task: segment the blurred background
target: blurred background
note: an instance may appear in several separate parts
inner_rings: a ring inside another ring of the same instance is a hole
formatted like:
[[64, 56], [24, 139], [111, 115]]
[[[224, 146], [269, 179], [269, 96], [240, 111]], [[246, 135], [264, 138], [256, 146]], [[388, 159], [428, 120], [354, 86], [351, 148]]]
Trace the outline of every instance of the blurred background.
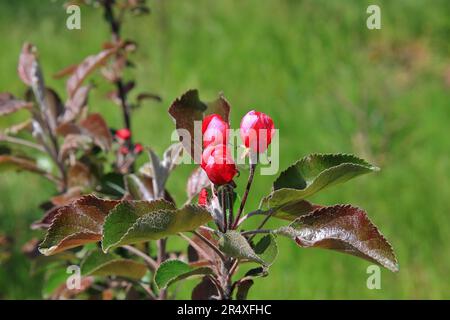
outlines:
[[[394, 274], [382, 269], [381, 290], [369, 290], [366, 286], [368, 262], [334, 252], [299, 249], [294, 242], [279, 239], [281, 250], [268, 278], [256, 280], [249, 299], [431, 299], [450, 298], [450, 200], [450, 144], [449, 133], [450, 107], [450, 2], [445, 0], [352, 1], [308, 0], [199, 0], [193, 1], [156, 0], [148, 2], [152, 11], [150, 15], [125, 21], [123, 35], [139, 42], [138, 51], [131, 57], [138, 67], [126, 72], [136, 79], [138, 89], [159, 93], [163, 99], [162, 103], [148, 102], [134, 114], [133, 127], [136, 139], [162, 153], [170, 143], [170, 135], [175, 126], [166, 111], [173, 100], [188, 89], [198, 87], [202, 100], [212, 100], [222, 90], [232, 106], [232, 127], [238, 127], [241, 118], [251, 107], [270, 114], [280, 130], [280, 170], [301, 157], [311, 152], [343, 152], [354, 153], [381, 167], [381, 171], [326, 190], [311, 200], [324, 204], [349, 203], [365, 208], [372, 220], [392, 243], [399, 260], [400, 272]], [[91, 7], [81, 7], [81, 30], [68, 30], [62, 1], [27, 0], [17, 1], [0, 0], [0, 92], [7, 91], [21, 97], [26, 89], [15, 72], [22, 43], [28, 40], [37, 46], [44, 75], [49, 85], [64, 94], [65, 81], [51, 78], [55, 72], [99, 51], [110, 36], [108, 26], [102, 19], [102, 12]], [[38, 205], [55, 193], [52, 184], [33, 174], [0, 172], [0, 299], [41, 298], [43, 276], [30, 276], [29, 262], [20, 249], [31, 237], [41, 237], [43, 233], [30, 230], [29, 225], [43, 214]], [[110, 88], [97, 75], [91, 80], [99, 86], [90, 95], [90, 109], [102, 112], [112, 127], [121, 126], [120, 111], [105, 96]], [[177, 169], [168, 185], [179, 204], [185, 201], [185, 181], [194, 166], [185, 165]], [[268, 192], [275, 177], [258, 176], [247, 207], [255, 207]], [[375, 3], [381, 7], [382, 30], [368, 30], [366, 7]], [[0, 120], [0, 130], [18, 121], [24, 116], [19, 113]], [[179, 287], [181, 298], [187, 298], [195, 281], [189, 281]], [[247, 173], [243, 173], [236, 183], [245, 185]]]

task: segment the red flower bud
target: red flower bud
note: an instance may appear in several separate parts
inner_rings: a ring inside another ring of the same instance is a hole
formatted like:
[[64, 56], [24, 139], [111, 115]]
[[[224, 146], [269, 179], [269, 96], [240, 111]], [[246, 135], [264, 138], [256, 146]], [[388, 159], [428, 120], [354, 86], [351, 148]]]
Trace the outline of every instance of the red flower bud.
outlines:
[[251, 149], [259, 153], [264, 152], [270, 144], [273, 136], [275, 132], [273, 121], [269, 116], [261, 112], [256, 111], [252, 110], [246, 114], [243, 118], [241, 122], [240, 129], [240, 134], [243, 142], [246, 147]]
[[119, 148], [119, 152], [123, 155], [127, 155], [129, 152], [129, 151], [128, 147], [124, 146], [122, 146]]
[[202, 126], [203, 144], [204, 149], [211, 144], [219, 145], [217, 144], [223, 144], [227, 145], [228, 137], [229, 124], [223, 120], [221, 116], [217, 114], [211, 114], [203, 119]]
[[134, 147], [134, 152], [135, 154], [139, 154], [142, 153], [144, 148], [143, 148], [142, 144], [138, 143], [136, 143]]
[[203, 168], [210, 180], [212, 182], [217, 185], [221, 185], [226, 184], [232, 181], [237, 172], [236, 166], [231, 156], [229, 149], [223, 144], [218, 145], [211, 145], [204, 150], [202, 156], [202, 160], [201, 167]]
[[115, 132], [115, 136], [119, 139], [124, 140], [126, 140], [130, 139], [131, 135], [131, 133], [129, 129], [125, 128], [121, 129], [120, 129]]
[[207, 202], [208, 192], [206, 188], [202, 188], [200, 192], [198, 200], [198, 204], [202, 206], [206, 206], [207, 204]]

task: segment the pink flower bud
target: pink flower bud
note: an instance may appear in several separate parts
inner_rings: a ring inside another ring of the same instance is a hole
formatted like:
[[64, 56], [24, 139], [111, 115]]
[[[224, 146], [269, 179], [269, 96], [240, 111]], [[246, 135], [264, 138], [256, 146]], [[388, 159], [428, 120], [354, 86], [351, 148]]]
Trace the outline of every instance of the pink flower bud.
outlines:
[[246, 147], [251, 149], [259, 153], [265, 152], [267, 148], [270, 144], [273, 136], [275, 132], [273, 121], [269, 116], [261, 112], [256, 111], [252, 110], [245, 115], [242, 119], [240, 127], [240, 134], [243, 142]]
[[203, 143], [203, 147], [205, 148], [212, 144], [227, 144], [228, 140], [228, 136], [229, 124], [223, 120], [221, 116], [217, 114], [211, 114], [203, 119], [202, 126]]
[[218, 145], [211, 145], [204, 150], [202, 156], [202, 161], [201, 166], [206, 173], [210, 180], [212, 182], [217, 185], [221, 185], [226, 184], [232, 181], [237, 172], [236, 166], [231, 156], [229, 149], [223, 144]]

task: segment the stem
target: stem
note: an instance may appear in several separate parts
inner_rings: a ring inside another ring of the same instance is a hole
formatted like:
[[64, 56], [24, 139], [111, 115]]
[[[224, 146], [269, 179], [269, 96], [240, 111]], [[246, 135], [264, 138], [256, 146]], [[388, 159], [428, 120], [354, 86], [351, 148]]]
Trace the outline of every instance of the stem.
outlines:
[[157, 259], [158, 264], [159, 264], [164, 261], [164, 258], [166, 254], [166, 242], [167, 238], [162, 238], [164, 239], [159, 239], [157, 242], [158, 251], [158, 255]]
[[248, 196], [253, 180], [255, 172], [256, 166], [256, 164], [251, 164], [249, 177], [248, 180], [246, 188], [241, 202], [237, 216], [232, 227], [232, 229], [236, 229], [237, 226], [240, 218], [243, 212], [244, 207], [246, 203]]
[[156, 269], [157, 271], [158, 266], [157, 262], [143, 252], [132, 246], [128, 245], [121, 246], [131, 253], [140, 257], [144, 259], [144, 260], [148, 265], [153, 273]]
[[252, 235], [266, 233], [270, 233], [273, 231], [269, 229], [256, 229], [258, 230], [255, 230], [245, 231], [240, 234], [244, 236], [247, 235]]
[[233, 206], [233, 190], [228, 185], [227, 190], [227, 205], [229, 210], [229, 214], [228, 225], [230, 229], [232, 228], [234, 219]]
[[200, 239], [214, 251], [220, 258], [224, 263], [226, 260], [226, 258], [222, 252], [212, 243], [206, 238], [202, 235], [196, 231], [192, 231], [193, 235], [194, 234]]
[[225, 233], [226, 233], [228, 228], [227, 227], [227, 214], [226, 216], [227, 207], [225, 201], [225, 190], [223, 189], [220, 190], [221, 200], [223, 216], [224, 232]]
[[237, 227], [249, 218], [253, 216], [260, 215], [271, 215], [273, 210], [273, 208], [271, 208], [267, 210], [263, 210], [259, 209], [251, 212], [241, 218], [238, 222]]
[[[167, 238], [162, 238], [164, 239], [159, 239], [157, 242], [158, 254], [157, 261], [159, 265], [165, 260], [166, 250], [166, 246]], [[167, 297], [167, 290], [165, 289], [161, 289], [159, 293], [159, 299], [161, 300], [165, 300]]]
[[113, 40], [117, 42], [120, 38], [120, 24], [115, 17], [113, 12], [112, 5], [114, 4], [115, 0], [104, 0], [103, 2], [105, 19], [109, 22], [112, 35], [113, 35]]
[[[121, 23], [117, 18], [114, 13], [113, 6], [116, 0], [104, 0], [103, 4], [104, 8], [104, 14], [105, 18], [109, 23], [111, 31], [113, 42], [120, 42], [121, 38], [120, 34], [121, 28]], [[131, 130], [131, 123], [130, 110], [129, 106], [127, 102], [127, 93], [124, 87], [123, 79], [120, 77], [115, 81], [115, 85], [117, 90], [119, 99], [121, 103], [124, 124], [127, 129]], [[128, 147], [132, 144], [131, 138], [127, 143]]]
[[[259, 226], [258, 226], [257, 230], [260, 230], [271, 217], [275, 211], [276, 210], [271, 210], [266, 216]], [[254, 237], [256, 233], [254, 233], [248, 240], [250, 241]]]
[[[125, 88], [124, 90], [124, 85], [122, 79], [118, 79], [115, 83], [118, 91], [118, 95], [121, 102], [121, 106], [123, 114], [124, 124], [126, 128], [130, 130], [131, 128], [131, 123], [130, 110], [126, 100], [127, 100], [127, 94]], [[131, 143], [131, 138], [133, 137], [130, 137], [130, 145]]]

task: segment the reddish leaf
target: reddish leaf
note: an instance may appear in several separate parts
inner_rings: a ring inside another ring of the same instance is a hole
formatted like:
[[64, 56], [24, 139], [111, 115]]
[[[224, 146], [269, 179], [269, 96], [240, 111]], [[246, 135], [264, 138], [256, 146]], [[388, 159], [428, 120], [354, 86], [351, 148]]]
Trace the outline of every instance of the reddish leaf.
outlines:
[[69, 66], [68, 66], [57, 72], [52, 76], [56, 79], [58, 79], [67, 76], [71, 74], [77, 69], [78, 65], [79, 64], [74, 64]]
[[0, 155], [0, 171], [4, 169], [8, 169], [25, 170], [33, 172], [40, 174], [44, 174], [47, 173], [38, 167], [33, 159], [22, 157], [6, 155]]
[[96, 144], [105, 150], [110, 150], [113, 139], [109, 128], [102, 116], [98, 113], [90, 115], [85, 119], [80, 122], [80, 126], [85, 130], [87, 134], [93, 138], [95, 144]]
[[6, 115], [15, 112], [24, 108], [29, 108], [33, 105], [29, 102], [16, 99], [15, 99], [13, 95], [9, 93], [0, 93], [0, 116]]
[[72, 188], [69, 188], [65, 193], [55, 196], [50, 199], [52, 204], [56, 206], [61, 206], [69, 204], [69, 203], [74, 201], [80, 197], [81, 196], [81, 192], [80, 188], [76, 187]]
[[102, 229], [104, 221], [110, 210], [117, 205], [119, 201], [98, 199], [94, 196], [91, 195], [83, 197], [69, 205], [58, 208], [54, 214], [54, 218], [48, 231], [45, 239], [40, 245], [39, 251], [45, 255], [49, 255], [88, 243], [100, 241], [102, 236]]
[[31, 86], [32, 82], [32, 76], [31, 72], [33, 64], [36, 60], [36, 48], [32, 44], [28, 43], [24, 43], [22, 50], [19, 57], [18, 70], [18, 74], [21, 79], [26, 85]]
[[75, 187], [67, 190], [65, 193], [51, 198], [50, 208], [44, 208], [44, 210], [47, 210], [44, 215], [44, 217], [39, 220], [34, 222], [31, 226], [32, 229], [47, 229], [51, 224], [55, 216], [58, 212], [58, 209], [63, 206], [69, 204], [74, 201], [81, 197], [81, 188]]
[[55, 132], [57, 125], [58, 121], [57, 121], [64, 111], [64, 107], [59, 96], [54, 90], [49, 88], [45, 88], [44, 93], [44, 99], [45, 111], [47, 115], [47, 119], [52, 132]]
[[65, 111], [59, 122], [62, 123], [68, 122], [73, 120], [79, 116], [86, 105], [88, 100], [88, 95], [92, 87], [91, 85], [85, 85], [87, 86], [82, 86], [77, 89], [73, 96], [69, 98], [66, 102], [65, 107]]
[[193, 289], [191, 297], [192, 300], [212, 300], [210, 299], [215, 298], [219, 297], [219, 295], [217, 289], [209, 277], [205, 276], [206, 277], [203, 277], [201, 282]]
[[241, 281], [240, 280], [237, 284], [237, 287], [236, 300], [246, 300], [247, 298], [248, 292], [252, 286], [254, 282], [252, 279], [246, 279]]
[[74, 165], [69, 168], [67, 176], [68, 178], [68, 184], [69, 188], [79, 187], [83, 188], [87, 188], [91, 187], [94, 183], [95, 179], [91, 173], [89, 167], [84, 164], [80, 162], [76, 162]]
[[169, 113], [173, 118], [182, 143], [185, 150], [189, 153], [196, 163], [200, 163], [201, 151], [202, 150], [201, 123], [195, 127], [195, 121], [201, 122], [203, 118], [203, 112], [208, 108], [205, 104], [199, 100], [198, 90], [189, 90], [179, 98], [173, 102], [169, 109]]
[[95, 55], [88, 56], [84, 61], [79, 64], [70, 77], [67, 81], [67, 85], [66, 86], [69, 97], [73, 96], [84, 80], [90, 73], [98, 67], [104, 64], [110, 56], [114, 54], [117, 51], [118, 47], [114, 47], [109, 49], [104, 50], [99, 53]]
[[[109, 128], [107, 124], [103, 118], [99, 113], [94, 113], [96, 114], [91, 114], [86, 118], [81, 121], [79, 125], [70, 122], [61, 124], [57, 129], [57, 133], [64, 136], [73, 135], [85, 135], [92, 138], [93, 142], [104, 150], [110, 150], [113, 139]], [[84, 139], [78, 138], [79, 142], [87, 141]], [[72, 146], [74, 141], [69, 141], [68, 144]], [[70, 138], [74, 140], [76, 138]]]
[[208, 109], [205, 115], [214, 114], [219, 114], [225, 122], [229, 122], [229, 117], [230, 109], [231, 109], [230, 105], [221, 92], [218, 99], [214, 101], [207, 104], [208, 105]]
[[315, 210], [310, 214], [299, 217], [287, 227], [283, 227], [275, 231], [279, 234], [293, 238], [300, 247], [315, 247], [335, 250], [362, 258], [381, 265], [394, 272], [398, 271], [398, 267], [397, 260], [391, 246], [373, 223], [369, 219], [364, 211], [358, 208], [347, 205], [336, 205]]
[[[212, 261], [208, 261], [208, 265], [216, 269], [217, 272], [220, 272], [222, 263], [221, 259], [213, 249], [207, 245], [206, 245], [204, 241], [197, 236], [195, 234], [191, 239], [193, 243], [189, 245], [188, 250], [188, 256], [189, 262], [193, 263], [204, 260], [209, 258]], [[198, 232], [207, 239], [214, 245], [218, 246], [218, 241], [213, 237], [212, 233], [208, 231], [203, 229], [199, 229]]]
[[88, 149], [88, 147], [92, 141], [92, 140], [89, 136], [78, 134], [68, 134], [65, 138], [63, 143], [60, 148], [59, 155], [60, 159], [63, 160], [72, 152], [74, 152], [79, 149]]
[[188, 179], [186, 190], [187, 189], [188, 200], [192, 200], [203, 188], [209, 188], [211, 184], [209, 178], [201, 167], [197, 167], [191, 174]]

